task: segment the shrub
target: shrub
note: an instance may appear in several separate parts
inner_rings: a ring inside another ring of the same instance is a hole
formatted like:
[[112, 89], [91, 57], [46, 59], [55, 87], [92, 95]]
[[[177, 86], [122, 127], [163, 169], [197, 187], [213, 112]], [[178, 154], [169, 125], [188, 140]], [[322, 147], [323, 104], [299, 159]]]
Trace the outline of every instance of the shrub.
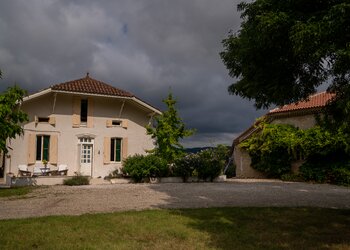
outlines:
[[326, 181], [327, 179], [327, 168], [323, 165], [325, 164], [308, 161], [307, 161], [300, 167], [299, 172], [300, 170], [300, 175], [307, 181], [313, 181], [321, 183]]
[[83, 185], [87, 185], [91, 184], [89, 182], [89, 177], [85, 176], [77, 175], [75, 176], [70, 179], [65, 179], [63, 183], [65, 185], [72, 186]]
[[350, 156], [342, 150], [339, 150], [334, 152], [326, 154], [316, 154], [308, 158], [304, 164], [300, 168], [300, 173], [305, 180], [315, 181], [320, 183], [325, 182], [336, 184], [345, 185], [350, 185]]
[[350, 186], [350, 169], [345, 167], [341, 167], [343, 168], [337, 168], [332, 170], [331, 173], [331, 182], [339, 185]]
[[168, 175], [169, 169], [166, 161], [155, 155], [151, 154], [146, 156], [142, 155], [137, 155], [131, 156], [126, 159], [123, 164], [123, 172], [129, 175], [136, 182], [142, 182], [143, 178], [152, 177], [163, 177]]
[[228, 154], [228, 148], [220, 144], [217, 148], [209, 149], [201, 151], [195, 154], [189, 154], [175, 161], [174, 172], [175, 176], [180, 176], [186, 181], [190, 176], [194, 176], [198, 175], [198, 177], [205, 180], [209, 178], [212, 182], [223, 171]]
[[224, 167], [224, 161], [221, 160], [218, 154], [212, 149], [208, 149], [208, 150], [201, 151], [199, 154], [199, 166], [197, 170], [198, 174], [198, 177], [205, 180], [209, 178], [211, 182], [212, 181], [218, 176], [219, 176], [222, 171]]
[[235, 164], [231, 163], [224, 174], [226, 174], [227, 178], [232, 178], [236, 176], [236, 168]]
[[189, 154], [181, 158], [176, 159], [173, 168], [173, 173], [175, 176], [179, 176], [182, 177], [184, 182], [185, 182], [189, 179], [188, 178], [194, 175], [194, 171], [197, 169], [198, 169], [200, 163], [199, 160], [199, 155], [197, 154]]
[[287, 174], [283, 174], [281, 177], [282, 180], [285, 181], [299, 182], [304, 180], [300, 174], [288, 173]]

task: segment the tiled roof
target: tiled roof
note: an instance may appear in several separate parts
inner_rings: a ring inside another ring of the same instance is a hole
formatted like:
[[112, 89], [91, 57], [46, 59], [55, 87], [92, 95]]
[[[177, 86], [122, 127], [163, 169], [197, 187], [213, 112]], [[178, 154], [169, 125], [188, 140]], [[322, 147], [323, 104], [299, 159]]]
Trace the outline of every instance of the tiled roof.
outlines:
[[272, 109], [274, 110], [270, 110], [268, 114], [274, 114], [286, 112], [297, 111], [305, 110], [324, 107], [327, 103], [329, 101], [334, 97], [334, 94], [326, 92], [321, 92], [310, 96], [308, 100], [294, 103], [282, 106], [283, 107]]
[[134, 95], [126, 91], [116, 88], [105, 83], [89, 77], [89, 76], [88, 72], [85, 78], [83, 78], [66, 82], [58, 84], [51, 86], [52, 90], [72, 92], [86, 93], [93, 94], [106, 95], [113, 96], [130, 97], [134, 97]]

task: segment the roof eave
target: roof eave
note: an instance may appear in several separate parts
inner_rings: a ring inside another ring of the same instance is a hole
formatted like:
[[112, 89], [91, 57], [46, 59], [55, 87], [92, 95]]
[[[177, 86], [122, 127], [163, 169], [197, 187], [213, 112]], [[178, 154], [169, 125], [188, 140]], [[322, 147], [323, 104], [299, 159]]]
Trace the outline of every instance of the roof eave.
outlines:
[[48, 88], [23, 98], [23, 102], [25, 102], [36, 98], [49, 93], [56, 93], [71, 94], [89, 96], [94, 96], [112, 98], [128, 100], [131, 100], [148, 109], [152, 111], [152, 113], [157, 113], [155, 114], [161, 115], [162, 113], [161, 111], [155, 108], [139, 99], [134, 96], [130, 97], [125, 96], [121, 96], [107, 95], [90, 93], [80, 92], [67, 91], [57, 90], [53, 90], [52, 88]]
[[41, 96], [52, 92], [52, 89], [51, 88], [47, 88], [47, 89], [42, 90], [33, 94], [26, 96], [23, 98], [23, 102], [29, 101], [30, 100]]
[[141, 100], [136, 97], [132, 97], [131, 99], [137, 103], [142, 105], [142, 106], [146, 107], [152, 111], [156, 114], [161, 115], [162, 113], [161, 111], [148, 104]]
[[320, 106], [316, 107], [308, 108], [301, 109], [291, 110], [279, 112], [272, 112], [267, 114], [267, 116], [276, 118], [285, 117], [298, 116], [302, 115], [313, 114], [318, 113], [326, 107], [324, 106]]

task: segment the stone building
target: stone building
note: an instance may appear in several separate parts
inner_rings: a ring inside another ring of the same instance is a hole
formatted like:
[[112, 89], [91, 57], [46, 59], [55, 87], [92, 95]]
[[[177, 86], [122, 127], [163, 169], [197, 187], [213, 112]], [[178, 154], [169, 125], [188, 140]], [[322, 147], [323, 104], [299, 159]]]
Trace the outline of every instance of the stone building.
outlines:
[[[265, 116], [272, 124], [289, 124], [302, 129], [307, 129], [314, 126], [316, 122], [315, 114], [318, 114], [332, 98], [334, 95], [326, 92], [322, 92], [314, 95], [310, 96], [308, 100], [283, 106], [269, 111]], [[233, 156], [236, 167], [236, 176], [242, 178], [265, 178], [264, 174], [256, 170], [251, 167], [251, 160], [248, 152], [239, 146], [240, 143], [248, 138], [254, 133], [259, 132], [257, 131], [256, 122], [254, 124], [237, 137], [233, 142]], [[295, 162], [292, 166], [294, 172], [300, 166], [300, 162]]]

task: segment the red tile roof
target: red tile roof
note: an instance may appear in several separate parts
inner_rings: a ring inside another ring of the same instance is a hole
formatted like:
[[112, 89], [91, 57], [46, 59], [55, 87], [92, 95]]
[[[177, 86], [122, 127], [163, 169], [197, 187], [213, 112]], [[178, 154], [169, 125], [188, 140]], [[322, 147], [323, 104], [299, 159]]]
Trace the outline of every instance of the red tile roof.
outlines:
[[329, 101], [334, 97], [334, 94], [326, 92], [322, 92], [313, 95], [309, 97], [309, 99], [305, 101], [302, 101], [286, 105], [285, 105], [281, 107], [270, 110], [268, 114], [274, 114], [286, 112], [297, 111], [305, 110], [324, 107], [327, 103]]
[[94, 94], [114, 96], [129, 97], [134, 97], [134, 95], [128, 92], [114, 87], [105, 83], [89, 77], [89, 76], [88, 72], [85, 78], [83, 78], [66, 82], [58, 84], [51, 86], [51, 89], [54, 90], [70, 92], [74, 92]]

